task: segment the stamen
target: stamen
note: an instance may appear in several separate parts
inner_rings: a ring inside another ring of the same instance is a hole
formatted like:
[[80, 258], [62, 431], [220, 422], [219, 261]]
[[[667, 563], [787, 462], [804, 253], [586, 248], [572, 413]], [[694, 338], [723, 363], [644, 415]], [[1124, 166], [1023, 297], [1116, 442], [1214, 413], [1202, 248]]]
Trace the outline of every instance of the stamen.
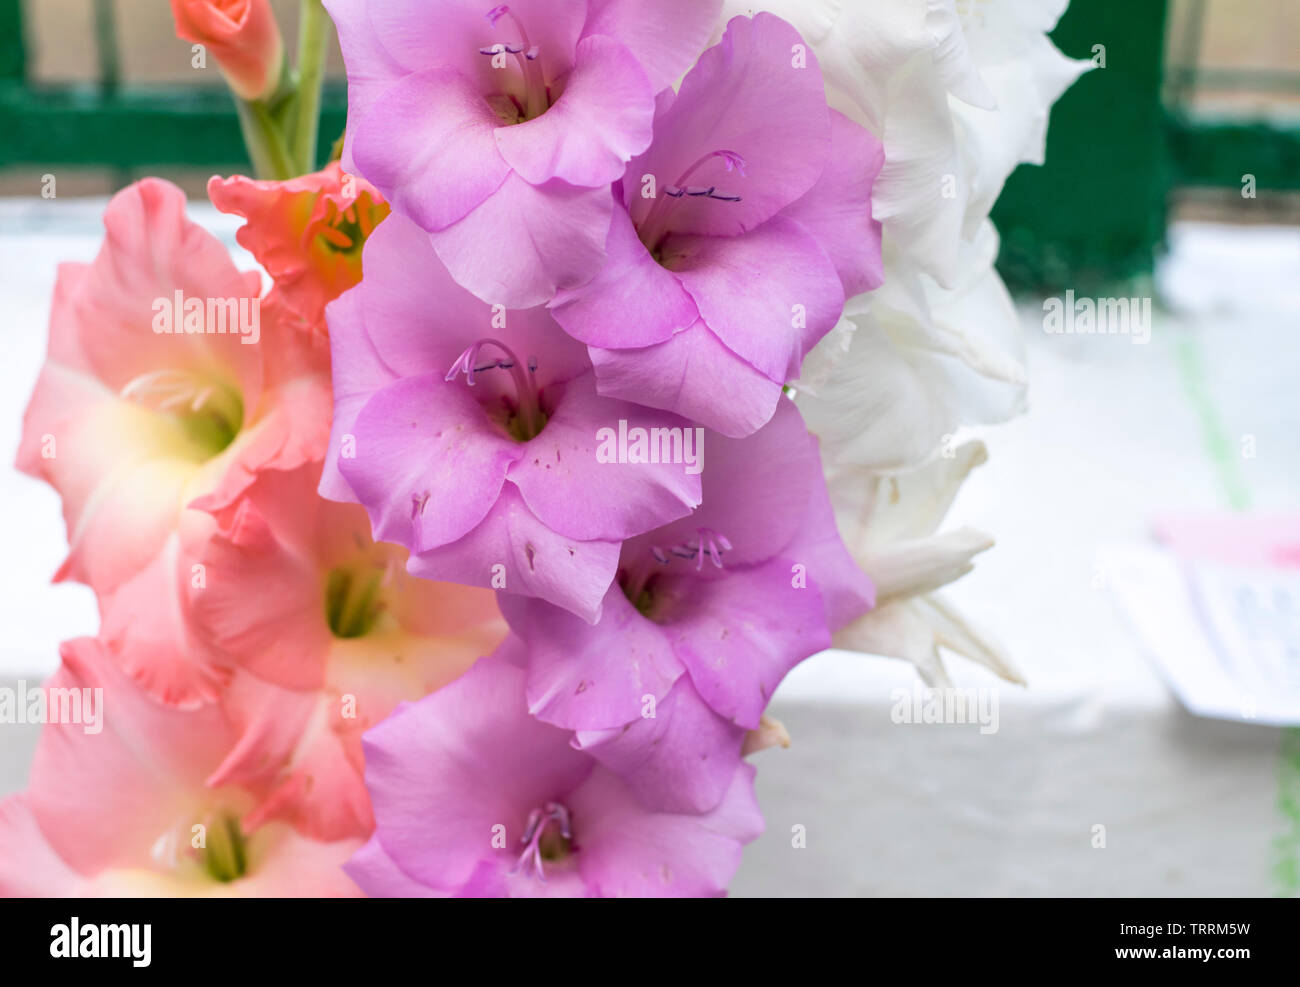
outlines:
[[726, 195], [717, 193], [717, 186], [689, 186], [685, 188], [680, 188], [674, 185], [666, 185], [663, 192], [672, 198], [691, 197], [706, 197], [715, 199], [719, 201], [738, 202], [742, 200], [740, 195]]
[[513, 13], [508, 5], [501, 4], [488, 11], [485, 17], [494, 28], [503, 17], [508, 17], [520, 36], [520, 41], [516, 43], [499, 42], [478, 49], [481, 54], [493, 56], [505, 53], [514, 55], [519, 62], [525, 87], [524, 119], [531, 119], [542, 114], [549, 106], [549, 97], [540, 61], [540, 48], [530, 42], [522, 21]]
[[176, 415], [187, 430], [206, 447], [212, 446], [214, 454], [229, 445], [242, 426], [243, 410], [241, 398], [236, 391], [193, 372], [174, 369], [160, 369], [135, 377], [119, 391], [122, 398], [157, 412]]
[[725, 202], [740, 202], [743, 198], [739, 194], [719, 193], [716, 185], [692, 186], [687, 184], [687, 179], [702, 166], [714, 158], [721, 158], [727, 173], [735, 171], [745, 178], [745, 162], [742, 156], [733, 151], [721, 149], [703, 155], [687, 168], [677, 180], [662, 187], [664, 196], [657, 199], [641, 223], [639, 229], [641, 240], [653, 253], [666, 234], [670, 200], [679, 200], [686, 197], [695, 198], [708, 198]]
[[[526, 845], [509, 873], [518, 873], [529, 861], [538, 880], [545, 884], [545, 875], [543, 865], [544, 852], [542, 846], [543, 837], [552, 822], [557, 823], [560, 837], [566, 842], [572, 839], [571, 818], [566, 807], [556, 802], [548, 802], [543, 809], [534, 808], [529, 815], [524, 832], [519, 841]], [[561, 851], [561, 856], [568, 850], [566, 845]]]
[[[450, 382], [462, 373], [466, 376], [468, 386], [475, 386], [474, 373], [495, 369], [509, 370], [514, 381], [518, 397], [517, 414], [526, 436], [531, 438], [540, 432], [545, 423], [545, 417], [541, 410], [538, 392], [533, 377], [538, 366], [537, 358], [529, 356], [526, 372], [513, 352], [506, 344], [491, 338], [484, 338], [473, 343], [462, 352], [445, 375], [445, 381]], [[505, 354], [504, 358], [480, 360], [480, 350], [487, 345], [495, 346]]]
[[[706, 556], [716, 568], [723, 568], [722, 558], [723, 552], [732, 550], [732, 545], [725, 535], [710, 528], [702, 527], [697, 530], [697, 538], [695, 543], [685, 542], [671, 547], [668, 552], [674, 557], [695, 561], [697, 572], [701, 569]], [[659, 564], [671, 563], [671, 558], [656, 546], [651, 549], [652, 554]]]

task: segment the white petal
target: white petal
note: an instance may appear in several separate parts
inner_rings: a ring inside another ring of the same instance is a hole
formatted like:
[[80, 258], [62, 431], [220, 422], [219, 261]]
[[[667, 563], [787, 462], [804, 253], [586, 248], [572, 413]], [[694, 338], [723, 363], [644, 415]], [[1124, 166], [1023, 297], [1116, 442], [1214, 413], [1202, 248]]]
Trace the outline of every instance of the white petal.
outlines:
[[941, 455], [917, 468], [890, 474], [854, 467], [828, 470], [828, 487], [842, 536], [857, 559], [865, 560], [897, 543], [927, 538], [935, 532], [949, 509], [961, 485], [972, 470], [986, 461], [987, 453], [982, 441], [974, 440], [952, 449], [950, 456]]
[[815, 347], [806, 362], [808, 386], [798, 385], [797, 400], [812, 431], [820, 437], [826, 463], [841, 466], [854, 464], [895, 471], [924, 461], [961, 426], [1005, 421], [1025, 408], [1026, 374], [1023, 361], [1024, 340], [1013, 303], [993, 266], [998, 241], [990, 223], [984, 225], [975, 241], [961, 247], [962, 269], [952, 290], [944, 289], [886, 249], [886, 283], [876, 291], [849, 301], [844, 315], [857, 329], [850, 331], [839, 328]]
[[984, 666], [1003, 679], [1013, 683], [1025, 684], [1025, 680], [999, 645], [987, 638], [964, 619], [961, 614], [937, 596], [932, 595], [913, 600], [909, 603], [933, 629], [938, 644]]
[[906, 602], [895, 602], [877, 608], [835, 634], [834, 646], [846, 650], [901, 659], [912, 662], [927, 685], [934, 688], [946, 687], [952, 684], [940, 656], [933, 631], [923, 618]]
[[1019, 57], [1001, 60], [982, 67], [982, 74], [998, 97], [998, 110], [991, 112], [950, 99], [950, 109], [955, 121], [970, 188], [964, 232], [969, 237], [987, 217], [1011, 172], [1021, 163], [1043, 164], [1050, 108], [1092, 63], [1065, 58], [1045, 36], [1034, 36]]
[[974, 556], [992, 547], [995, 541], [987, 535], [970, 527], [924, 538], [899, 542], [877, 549], [858, 563], [875, 584], [878, 601], [908, 598], [933, 591], [961, 577], [972, 569]]

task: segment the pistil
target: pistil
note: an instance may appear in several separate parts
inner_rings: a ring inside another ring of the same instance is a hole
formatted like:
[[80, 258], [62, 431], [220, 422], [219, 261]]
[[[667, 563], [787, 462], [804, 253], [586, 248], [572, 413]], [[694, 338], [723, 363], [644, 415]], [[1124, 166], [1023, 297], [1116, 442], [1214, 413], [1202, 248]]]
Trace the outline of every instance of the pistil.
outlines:
[[546, 883], [543, 862], [563, 859], [569, 852], [572, 836], [571, 817], [566, 807], [556, 802], [548, 802], [544, 808], [534, 808], [528, 818], [525, 830], [519, 841], [525, 845], [510, 873], [518, 873], [530, 865], [539, 881]]
[[[466, 377], [468, 386], [475, 386], [475, 373], [493, 369], [504, 369], [510, 371], [516, 390], [518, 428], [511, 432], [523, 442], [535, 437], [545, 425], [546, 417], [541, 408], [539, 395], [533, 375], [537, 367], [536, 358], [530, 358], [526, 368], [506, 344], [496, 339], [484, 338], [473, 343], [462, 352], [445, 375], [445, 381], [450, 382], [463, 373]], [[483, 358], [481, 352], [485, 346], [494, 346], [504, 354], [504, 358]]]
[[540, 48], [530, 42], [527, 32], [520, 18], [512, 12], [508, 5], [502, 4], [489, 11], [485, 17], [494, 28], [502, 18], [509, 18], [519, 35], [518, 43], [499, 42], [479, 49], [481, 54], [492, 56], [504, 53], [514, 55], [519, 64], [525, 88], [524, 120], [532, 119], [542, 114], [549, 106], [549, 98], [540, 60]]
[[742, 202], [741, 195], [720, 192], [715, 185], [688, 185], [688, 180], [695, 171], [714, 158], [721, 158], [728, 173], [734, 170], [745, 177], [745, 161], [738, 153], [728, 150], [715, 150], [700, 157], [683, 172], [674, 183], [664, 185], [661, 190], [663, 194], [658, 197], [639, 227], [640, 240], [652, 253], [656, 253], [667, 231], [667, 220], [671, 211], [671, 204], [684, 198], [708, 198], [725, 202]]

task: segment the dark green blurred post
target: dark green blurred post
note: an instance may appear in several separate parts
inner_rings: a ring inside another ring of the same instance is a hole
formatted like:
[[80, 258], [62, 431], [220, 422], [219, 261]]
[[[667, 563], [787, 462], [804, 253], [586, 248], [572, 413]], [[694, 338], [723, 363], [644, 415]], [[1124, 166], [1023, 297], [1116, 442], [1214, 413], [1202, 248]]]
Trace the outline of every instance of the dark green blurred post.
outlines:
[[1051, 38], [1068, 57], [1093, 59], [1093, 45], [1105, 45], [1105, 66], [1086, 73], [1052, 109], [1045, 166], [1021, 166], [1011, 177], [992, 215], [1003, 238], [998, 267], [1011, 287], [1028, 290], [1082, 289], [1148, 273], [1164, 234], [1170, 174], [1161, 97], [1166, 0], [1073, 0]]
[[21, 84], [25, 77], [25, 49], [23, 37], [21, 0], [0, 0], [0, 83], [12, 83]]

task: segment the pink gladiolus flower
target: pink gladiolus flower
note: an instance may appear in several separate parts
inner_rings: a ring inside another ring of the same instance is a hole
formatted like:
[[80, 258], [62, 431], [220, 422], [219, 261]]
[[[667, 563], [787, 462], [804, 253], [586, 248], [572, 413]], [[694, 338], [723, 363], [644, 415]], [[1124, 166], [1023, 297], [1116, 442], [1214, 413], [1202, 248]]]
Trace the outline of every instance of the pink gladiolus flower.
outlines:
[[612, 210], [608, 187], [649, 143], [655, 93], [668, 86], [695, 60], [720, 12], [720, 0], [520, 0], [496, 6], [491, 0], [447, 0], [433, 5], [412, 0], [326, 0], [337, 27], [349, 77], [349, 115], [343, 167], [370, 180], [396, 209], [429, 231], [437, 252], [456, 280], [479, 297], [515, 308], [543, 304], [560, 287], [575, 287], [591, 277], [600, 263]]
[[365, 249], [366, 278], [327, 309], [334, 366], [335, 420], [321, 491], [330, 499], [359, 501], [369, 512], [375, 539], [399, 543], [411, 550], [410, 571], [416, 575], [539, 597], [593, 622], [613, 577], [622, 540], [688, 514], [699, 501], [699, 477], [686, 462], [599, 462], [599, 433], [620, 426], [690, 430], [690, 424], [669, 414], [598, 396], [585, 348], [565, 335], [542, 308], [515, 311], [485, 304], [452, 282], [419, 227], [395, 213], [371, 237]]
[[236, 739], [235, 728], [216, 705], [190, 711], [155, 704], [121, 673], [98, 641], [82, 638], [62, 646], [63, 665], [47, 685], [48, 700], [85, 713], [90, 702], [97, 706], [96, 723], [62, 721], [46, 725], [37, 749], [28, 791], [0, 802], [0, 895], [48, 896], [340, 896], [360, 893], [339, 867], [361, 844], [359, 839], [324, 842], [308, 839], [280, 822], [251, 830], [242, 819], [255, 803], [255, 793], [233, 785], [212, 785], [208, 779]]
[[805, 353], [836, 324], [846, 299], [881, 284], [880, 224], [871, 218], [870, 189], [884, 159], [879, 140], [827, 106], [817, 61], [792, 26], [769, 14], [731, 20], [720, 44], [705, 52], [677, 92], [660, 94], [650, 148], [631, 162], [620, 186], [602, 270], [583, 286], [559, 292], [549, 306], [567, 332], [590, 346], [601, 393], [674, 411], [730, 436], [748, 435], [769, 419], [787, 381], [797, 378]]
[[230, 505], [263, 470], [289, 470], [323, 457], [330, 411], [327, 348], [305, 335], [280, 330], [274, 308], [261, 306], [259, 274], [238, 272], [220, 241], [185, 218], [183, 192], [167, 182], [146, 178], [115, 195], [105, 212], [106, 241], [92, 264], [62, 264], [53, 301], [48, 356], [28, 407], [17, 462], [19, 468], [50, 483], [62, 496], [71, 552], [55, 578], [83, 581], [99, 596], [105, 643], [143, 687], [162, 701], [191, 705], [216, 699], [223, 676], [189, 640], [180, 608], [180, 589], [191, 576], [176, 569], [185, 546], [206, 536], [210, 520], [187, 507], [198, 499], [215, 511]]
[[219, 210], [245, 217], [248, 221], [236, 234], [239, 243], [251, 252], [275, 281], [274, 295], [297, 328], [325, 332], [324, 308], [327, 303], [360, 281], [362, 249], [365, 239], [388, 214], [389, 208], [369, 182], [344, 173], [338, 162], [331, 162], [321, 171], [287, 181], [260, 181], [238, 175], [225, 179], [214, 176], [208, 183], [208, 195]]
[[816, 447], [792, 401], [782, 400], [768, 425], [743, 440], [709, 435], [702, 504], [691, 516], [623, 543], [616, 582], [605, 596], [601, 619], [594, 627], [534, 600], [501, 596], [502, 611], [522, 642], [526, 660], [529, 710], [544, 721], [575, 732], [575, 744], [619, 775], [645, 804], [668, 811], [704, 812], [713, 808], [728, 790], [746, 732], [760, 727], [763, 712], [780, 681], [799, 661], [831, 645], [831, 633], [868, 611], [874, 603], [873, 585], [854, 563], [838, 536]]
[[273, 93], [279, 82], [284, 62], [283, 42], [269, 0], [170, 0], [179, 38], [204, 45], [215, 57], [232, 90], [241, 98], [248, 100], [260, 99]]
[[739, 864], [742, 847], [762, 833], [762, 819], [752, 791], [753, 768], [735, 764], [731, 782], [718, 806], [704, 815], [682, 815], [646, 810], [615, 775], [569, 745], [569, 735], [527, 715], [524, 698], [524, 672], [500, 653], [484, 659], [456, 682], [419, 702], [402, 708], [365, 736], [367, 778], [378, 825], [369, 845], [346, 866], [349, 874], [371, 896], [543, 897], [706, 896], [721, 894]]
[[251, 829], [272, 818], [291, 822], [301, 833], [323, 841], [369, 835], [374, 823], [362, 777], [361, 733], [386, 717], [399, 702], [418, 699], [454, 679], [495, 647], [506, 632], [491, 591], [417, 579], [404, 572], [405, 550], [371, 541], [365, 512], [355, 505], [330, 503], [315, 493], [320, 468], [314, 464], [286, 473], [260, 475], [195, 558], [207, 576], [201, 588], [190, 583], [189, 611], [198, 639], [249, 674], [236, 678], [221, 700], [241, 734], [238, 743], [213, 777], [214, 783], [239, 783], [268, 792], [246, 819]]

